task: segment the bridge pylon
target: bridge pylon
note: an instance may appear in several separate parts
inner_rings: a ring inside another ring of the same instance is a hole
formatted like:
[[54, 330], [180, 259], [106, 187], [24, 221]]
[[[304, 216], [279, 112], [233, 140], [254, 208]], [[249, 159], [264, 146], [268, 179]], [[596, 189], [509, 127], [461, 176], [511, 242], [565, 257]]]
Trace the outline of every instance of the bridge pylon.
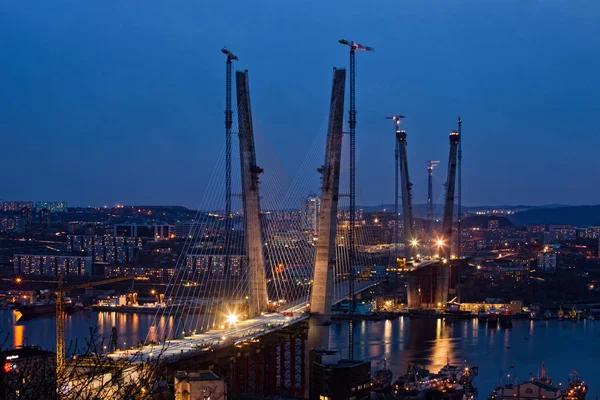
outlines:
[[249, 319], [267, 311], [268, 302], [262, 232], [261, 231], [259, 185], [259, 174], [264, 171], [256, 165], [256, 160], [251, 109], [250, 105], [248, 71], [236, 71], [236, 87], [238, 106], [238, 114], [240, 157], [245, 240], [245, 249], [248, 260], [249, 293], [248, 312]]
[[455, 188], [457, 164], [457, 151], [460, 140], [460, 134], [456, 131], [452, 131], [449, 136], [450, 144], [446, 185], [446, 191], [441, 242], [441, 255], [445, 260], [441, 270], [441, 277], [436, 295], [436, 300], [437, 304], [446, 305], [450, 288], [450, 270], [451, 266], [448, 262], [452, 256], [454, 223]]
[[324, 165], [319, 168], [322, 180], [321, 210], [318, 228], [318, 238], [316, 248], [313, 284], [310, 302], [311, 314], [318, 320], [325, 323], [330, 317], [331, 308], [333, 301], [334, 272], [336, 261], [335, 241], [337, 228], [337, 218], [340, 174], [345, 86], [346, 70], [334, 68], [328, 127]]

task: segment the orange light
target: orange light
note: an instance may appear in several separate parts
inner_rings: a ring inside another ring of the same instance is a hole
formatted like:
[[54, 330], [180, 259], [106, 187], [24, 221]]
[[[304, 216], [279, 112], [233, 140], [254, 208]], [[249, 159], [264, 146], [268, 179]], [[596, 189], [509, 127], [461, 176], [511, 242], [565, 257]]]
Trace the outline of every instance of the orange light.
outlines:
[[16, 283], [19, 284], [22, 282], [22, 279], [19, 277], [16, 278]]
[[11, 372], [12, 368], [11, 364], [7, 362], [4, 365], [4, 372], [7, 373]]

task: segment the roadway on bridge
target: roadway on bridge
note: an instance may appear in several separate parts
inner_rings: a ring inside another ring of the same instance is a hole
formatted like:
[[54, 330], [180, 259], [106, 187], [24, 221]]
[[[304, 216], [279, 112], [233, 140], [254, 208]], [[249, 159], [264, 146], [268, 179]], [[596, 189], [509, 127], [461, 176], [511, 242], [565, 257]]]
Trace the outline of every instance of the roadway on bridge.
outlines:
[[[168, 361], [170, 362], [198, 355], [205, 351], [213, 350], [218, 347], [230, 345], [239, 342], [253, 339], [273, 332], [308, 318], [308, 314], [305, 312], [307, 303], [306, 298], [299, 303], [288, 305], [284, 311], [276, 313], [266, 313], [260, 316], [231, 324], [223, 329], [211, 330], [204, 333], [191, 335], [181, 339], [172, 339], [156, 344], [147, 345], [141, 348], [135, 348], [117, 351], [106, 356], [115, 360], [122, 359], [127, 359], [134, 362], [150, 361], [160, 356], [162, 362]], [[335, 292], [338, 297], [334, 303], [339, 303], [348, 296], [348, 281], [337, 284]], [[370, 289], [383, 281], [364, 281], [355, 283], [355, 292], [358, 293]]]

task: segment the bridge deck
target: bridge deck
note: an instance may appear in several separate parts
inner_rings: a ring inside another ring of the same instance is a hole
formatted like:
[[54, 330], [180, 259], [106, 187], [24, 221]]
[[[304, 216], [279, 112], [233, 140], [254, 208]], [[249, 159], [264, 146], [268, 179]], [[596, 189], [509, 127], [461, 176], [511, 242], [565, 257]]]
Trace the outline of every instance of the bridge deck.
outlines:
[[[252, 319], [244, 320], [224, 329], [212, 330], [200, 334], [196, 334], [180, 339], [173, 339], [153, 345], [147, 345], [141, 348], [118, 351], [106, 355], [113, 359], [127, 359], [134, 362], [150, 361], [155, 357], [160, 356], [162, 361], [170, 362], [199, 355], [216, 347], [231, 345], [237, 342], [253, 339], [271, 333], [308, 318], [306, 311], [307, 299], [303, 299], [295, 304], [289, 304], [284, 311], [277, 313], [267, 313]], [[337, 284], [335, 292], [339, 295], [335, 303], [339, 303], [348, 297], [348, 281]], [[358, 293], [367, 290], [377, 285], [383, 281], [364, 281], [355, 283], [355, 292]], [[294, 314], [285, 316], [284, 312]]]
[[414, 269], [412, 270], [418, 270], [431, 265], [436, 264], [438, 264], [442, 261], [438, 260], [426, 260], [419, 263], [414, 263], [413, 266]]

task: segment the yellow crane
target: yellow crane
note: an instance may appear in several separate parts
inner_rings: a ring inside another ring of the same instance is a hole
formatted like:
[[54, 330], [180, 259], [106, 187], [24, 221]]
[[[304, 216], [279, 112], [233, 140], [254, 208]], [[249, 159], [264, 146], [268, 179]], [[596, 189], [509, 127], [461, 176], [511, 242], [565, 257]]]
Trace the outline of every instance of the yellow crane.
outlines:
[[64, 322], [65, 318], [64, 305], [64, 293], [75, 290], [89, 288], [102, 285], [120, 282], [131, 279], [136, 279], [132, 276], [127, 276], [108, 279], [100, 281], [79, 284], [63, 287], [63, 276], [60, 272], [58, 282], [58, 287], [56, 291], [56, 366], [57, 378], [62, 373], [65, 365], [65, 351]]

